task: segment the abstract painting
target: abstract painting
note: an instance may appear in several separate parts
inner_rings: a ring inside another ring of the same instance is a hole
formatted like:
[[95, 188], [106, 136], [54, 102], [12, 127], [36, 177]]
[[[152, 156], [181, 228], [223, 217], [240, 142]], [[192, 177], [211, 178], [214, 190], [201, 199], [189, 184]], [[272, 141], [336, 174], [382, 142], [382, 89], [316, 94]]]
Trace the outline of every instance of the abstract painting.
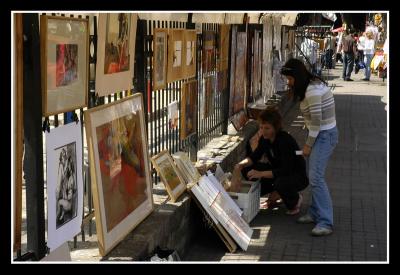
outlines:
[[92, 177], [92, 186], [96, 217], [96, 226], [98, 230], [100, 252], [103, 256], [111, 249], [127, 234], [143, 220], [153, 210], [152, 194], [146, 133], [144, 118], [142, 95], [138, 93], [115, 102], [90, 109], [85, 112], [87, 138], [89, 147], [90, 165]]
[[88, 73], [89, 63], [89, 38], [88, 19], [73, 18], [41, 15], [40, 19], [41, 27], [41, 43], [42, 85], [42, 100], [43, 116], [47, 116], [65, 112], [87, 106]]

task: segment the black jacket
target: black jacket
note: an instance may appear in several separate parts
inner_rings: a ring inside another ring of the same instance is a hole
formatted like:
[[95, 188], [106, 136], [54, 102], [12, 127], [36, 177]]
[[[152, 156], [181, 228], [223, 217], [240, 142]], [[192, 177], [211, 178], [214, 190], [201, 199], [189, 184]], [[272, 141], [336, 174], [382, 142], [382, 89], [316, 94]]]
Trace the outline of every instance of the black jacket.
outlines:
[[258, 146], [256, 149], [249, 157], [252, 161], [254, 163], [258, 162], [265, 153], [272, 166], [272, 171], [274, 178], [285, 176], [297, 176], [306, 177], [306, 163], [304, 157], [301, 155], [296, 155], [295, 151], [301, 150], [300, 149], [296, 141], [291, 135], [284, 131], [279, 131], [276, 135], [274, 142], [272, 143], [268, 140], [263, 138], [263, 136], [260, 137]]

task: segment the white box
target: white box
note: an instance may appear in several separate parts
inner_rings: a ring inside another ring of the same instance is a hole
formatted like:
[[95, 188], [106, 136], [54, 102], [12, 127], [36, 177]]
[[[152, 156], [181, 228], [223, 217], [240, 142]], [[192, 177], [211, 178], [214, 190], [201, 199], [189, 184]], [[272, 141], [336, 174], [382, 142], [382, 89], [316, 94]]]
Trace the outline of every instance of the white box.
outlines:
[[259, 211], [261, 186], [260, 181], [242, 181], [241, 189], [237, 192], [228, 192], [228, 193], [243, 212], [242, 216], [244, 220], [248, 223], [250, 223], [258, 213]]

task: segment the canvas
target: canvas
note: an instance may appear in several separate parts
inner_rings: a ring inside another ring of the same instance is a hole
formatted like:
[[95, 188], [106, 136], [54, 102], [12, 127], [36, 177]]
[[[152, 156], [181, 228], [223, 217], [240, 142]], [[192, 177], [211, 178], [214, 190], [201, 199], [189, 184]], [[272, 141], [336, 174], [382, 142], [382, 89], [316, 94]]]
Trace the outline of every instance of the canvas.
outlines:
[[43, 115], [46, 116], [66, 112], [86, 106], [87, 102], [89, 47], [89, 39], [88, 20], [84, 19], [61, 17], [41, 15], [41, 31], [40, 35], [41, 43], [42, 85], [42, 97]]
[[190, 135], [196, 132], [197, 122], [197, 115], [196, 117], [197, 112], [192, 110], [197, 110], [198, 82], [195, 80], [183, 83], [182, 89], [181, 108], [180, 110], [181, 118], [180, 139], [182, 140], [186, 138]]
[[196, 46], [197, 38], [196, 31], [194, 30], [185, 30], [184, 33], [184, 44], [185, 42], [184, 54], [185, 60], [183, 68], [183, 76], [184, 78], [188, 78], [195, 77], [196, 73]]
[[172, 82], [177, 81], [183, 78], [183, 71], [184, 51], [183, 53], [184, 47], [184, 30], [176, 29], [170, 29], [168, 36], [168, 68], [167, 81]]
[[82, 159], [83, 155], [82, 146], [81, 123], [71, 123], [66, 125], [51, 129], [50, 133], [46, 132], [46, 163], [48, 210], [48, 246], [52, 251], [67, 241], [70, 240], [81, 231], [83, 204], [83, 184]]
[[172, 158], [167, 150], [165, 150], [156, 155], [151, 160], [159, 175], [163, 182], [170, 197], [172, 202], [175, 202], [179, 197], [186, 189], [185, 183], [181, 175], [181, 173], [177, 168]]
[[96, 224], [100, 251], [101, 255], [105, 255], [153, 210], [152, 191], [146, 133], [143, 106], [142, 94], [138, 93], [112, 103], [94, 108], [85, 111], [86, 131], [89, 150], [93, 195], [96, 217]]
[[166, 88], [167, 80], [167, 48], [168, 34], [167, 29], [154, 29], [154, 37], [153, 44], [154, 42], [153, 76], [153, 90], [157, 90]]
[[130, 90], [132, 85], [132, 81], [134, 74], [134, 62], [136, 35], [137, 19], [137, 14], [129, 13], [99, 13], [97, 51], [96, 74], [96, 92], [100, 96], [104, 96], [125, 90]]

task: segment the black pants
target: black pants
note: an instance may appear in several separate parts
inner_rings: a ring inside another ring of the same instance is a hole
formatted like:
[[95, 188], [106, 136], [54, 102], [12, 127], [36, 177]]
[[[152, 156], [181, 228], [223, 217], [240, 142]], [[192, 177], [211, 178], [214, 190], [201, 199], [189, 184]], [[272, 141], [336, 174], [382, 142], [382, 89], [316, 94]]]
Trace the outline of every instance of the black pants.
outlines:
[[[293, 209], [296, 205], [298, 201], [299, 197], [298, 192], [304, 190], [309, 184], [307, 176], [291, 175], [289, 176], [284, 176], [270, 179], [264, 178], [261, 179], [261, 196], [272, 192], [277, 191], [280, 196], [288, 209]], [[270, 164], [260, 163], [256, 163], [249, 167], [242, 169], [242, 174], [245, 179], [248, 180], [247, 173], [252, 169], [260, 171], [265, 171], [273, 169]]]

